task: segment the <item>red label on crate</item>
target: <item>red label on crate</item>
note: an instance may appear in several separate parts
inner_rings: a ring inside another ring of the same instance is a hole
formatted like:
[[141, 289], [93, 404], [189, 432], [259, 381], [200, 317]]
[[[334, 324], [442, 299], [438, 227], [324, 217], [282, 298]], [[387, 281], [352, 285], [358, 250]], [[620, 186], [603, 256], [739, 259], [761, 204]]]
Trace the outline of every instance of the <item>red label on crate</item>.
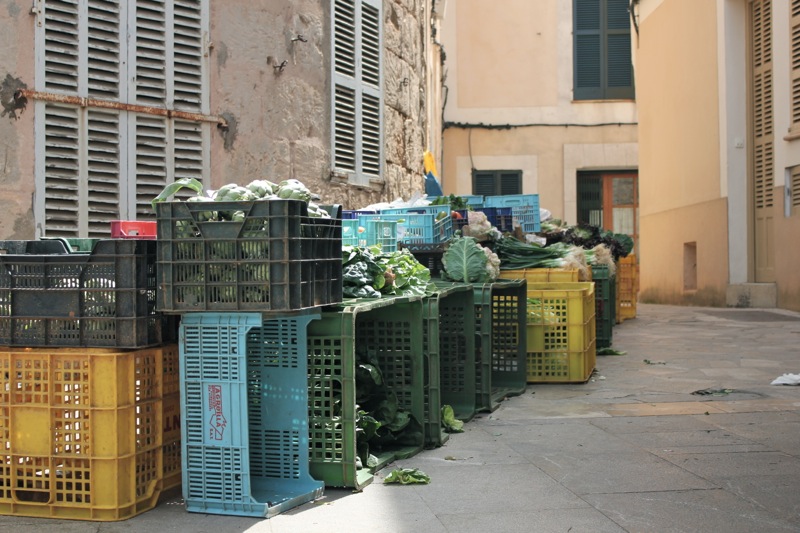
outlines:
[[223, 403], [222, 386], [210, 384], [207, 386], [208, 400], [208, 408], [211, 413], [211, 417], [209, 421], [209, 439], [212, 440], [222, 441], [224, 437], [224, 432], [227, 426], [227, 421], [223, 413]]

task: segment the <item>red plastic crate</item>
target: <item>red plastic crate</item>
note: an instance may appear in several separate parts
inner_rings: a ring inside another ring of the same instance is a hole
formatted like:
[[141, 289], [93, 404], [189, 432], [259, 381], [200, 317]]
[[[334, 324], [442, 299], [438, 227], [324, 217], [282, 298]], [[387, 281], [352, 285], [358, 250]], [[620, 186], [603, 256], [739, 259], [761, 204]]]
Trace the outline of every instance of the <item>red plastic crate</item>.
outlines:
[[111, 238], [156, 239], [157, 233], [157, 225], [156, 221], [137, 221], [115, 220], [110, 222], [111, 228]]

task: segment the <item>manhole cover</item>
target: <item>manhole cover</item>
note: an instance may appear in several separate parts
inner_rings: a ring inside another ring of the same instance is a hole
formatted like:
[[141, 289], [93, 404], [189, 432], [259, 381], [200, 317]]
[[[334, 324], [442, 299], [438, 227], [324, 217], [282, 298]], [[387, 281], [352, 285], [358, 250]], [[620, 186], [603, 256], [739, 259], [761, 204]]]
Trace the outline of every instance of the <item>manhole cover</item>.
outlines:
[[737, 321], [750, 322], [772, 322], [787, 321], [791, 322], [800, 321], [800, 317], [792, 315], [788, 315], [769, 311], [757, 310], [720, 310], [718, 311], [703, 311], [703, 313], [714, 317]]

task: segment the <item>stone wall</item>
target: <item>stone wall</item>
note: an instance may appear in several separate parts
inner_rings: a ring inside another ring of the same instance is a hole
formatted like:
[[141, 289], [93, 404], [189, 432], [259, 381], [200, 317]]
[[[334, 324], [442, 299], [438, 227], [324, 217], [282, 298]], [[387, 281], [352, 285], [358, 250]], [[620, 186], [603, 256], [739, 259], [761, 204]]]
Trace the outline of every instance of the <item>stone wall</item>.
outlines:
[[[322, 203], [340, 203], [351, 209], [424, 190], [422, 157], [427, 137], [440, 134], [429, 131], [424, 88], [429, 45], [425, 36], [430, 14], [430, 0], [384, 0], [384, 114], [385, 158], [383, 182], [366, 188], [331, 182], [330, 3], [313, 0], [275, 0], [267, 3], [248, 0], [211, 1], [208, 61], [210, 88], [210, 114], [224, 116], [228, 121], [228, 130], [216, 129], [211, 134], [210, 159], [210, 188], [230, 182], [246, 183], [255, 178], [279, 179], [298, 178], [322, 196]], [[12, 100], [15, 87], [34, 88], [34, 23], [30, 1], [0, 1], [0, 176], [0, 239], [34, 239], [34, 161], [33, 102], [22, 108]]]
[[277, 181], [288, 178], [298, 178], [323, 197], [321, 203], [340, 203], [349, 208], [359, 208], [374, 202], [409, 196], [411, 191], [423, 191], [422, 157], [428, 124], [424, 99], [426, 52], [424, 25], [429, 18], [425, 0], [384, 0], [384, 125], [385, 155], [383, 183], [365, 187], [357, 187], [330, 180], [331, 150], [330, 19], [329, 6], [311, 0], [272, 2], [268, 9], [255, 8], [250, 0], [233, 0], [212, 5], [211, 99], [211, 110], [229, 118], [230, 130], [215, 134], [212, 143], [212, 188], [231, 181], [242, 183], [260, 177]]

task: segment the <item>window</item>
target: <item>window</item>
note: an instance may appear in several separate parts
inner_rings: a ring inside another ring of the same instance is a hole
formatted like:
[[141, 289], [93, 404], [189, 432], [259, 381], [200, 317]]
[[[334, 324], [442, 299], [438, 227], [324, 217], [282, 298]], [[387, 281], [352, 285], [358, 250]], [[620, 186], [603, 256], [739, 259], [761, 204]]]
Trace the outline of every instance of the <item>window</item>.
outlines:
[[[41, 3], [36, 38], [36, 90], [43, 95], [35, 106], [36, 146], [36, 182], [35, 215], [38, 235], [70, 237], [102, 237], [108, 235], [110, 219], [154, 219], [150, 202], [168, 182], [187, 176], [203, 181], [208, 172], [209, 123], [192, 115], [209, 112], [204, 52], [208, 23], [208, 0], [46, 0]], [[184, 111], [189, 118], [167, 117], [167, 111]], [[142, 107], [126, 111], [120, 104]], [[153, 112], [141, 111], [147, 105]]]
[[574, 45], [574, 100], [601, 99], [633, 99], [635, 95], [631, 57], [630, 19], [628, 10], [629, 0], [574, 0], [574, 29], [573, 33]]
[[522, 194], [522, 172], [518, 170], [508, 171], [481, 171], [473, 170], [472, 180], [473, 178], [473, 194], [486, 196], [518, 194]]
[[333, 52], [332, 70], [333, 88], [332, 138], [333, 154], [333, 174], [346, 176], [349, 183], [365, 185], [381, 180], [382, 172], [383, 103], [382, 80], [382, 0], [334, 0], [332, 20]]

